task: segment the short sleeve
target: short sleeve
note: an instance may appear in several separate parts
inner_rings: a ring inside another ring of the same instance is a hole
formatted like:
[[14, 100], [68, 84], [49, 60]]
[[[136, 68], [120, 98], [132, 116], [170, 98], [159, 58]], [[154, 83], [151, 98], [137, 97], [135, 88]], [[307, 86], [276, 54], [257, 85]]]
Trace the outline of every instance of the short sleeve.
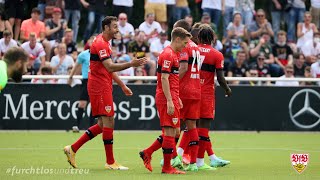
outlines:
[[102, 47], [104, 48], [99, 48], [97, 52], [99, 57], [101, 61], [107, 60], [107, 59], [111, 58], [111, 53], [109, 49], [109, 47]]
[[156, 43], [159, 41], [153, 41], [150, 46], [150, 52], [158, 52]]
[[187, 48], [185, 48], [181, 51], [179, 61], [182, 62], [188, 62], [189, 58], [189, 57], [188, 53]]
[[79, 64], [83, 64], [83, 63], [85, 59], [85, 55], [86, 51], [84, 51], [78, 55], [77, 60], [78, 65]]
[[[50, 65], [51, 67], [54, 67], [58, 65], [58, 62], [59, 60], [57, 59], [57, 56], [52, 57], [52, 59], [51, 58]], [[58, 60], [58, 61], [57, 60]]]
[[21, 31], [26, 31], [27, 29], [26, 20], [22, 22], [21, 27]]
[[226, 29], [227, 30], [234, 30], [233, 25], [233, 24], [234, 23], [230, 22]]
[[42, 57], [46, 55], [45, 51], [42, 45], [39, 43], [39, 47], [38, 51], [39, 57]]
[[163, 61], [162, 59], [161, 69], [161, 73], [170, 73], [171, 71], [172, 66], [173, 64], [173, 60], [171, 56], [167, 54], [166, 54], [162, 57]]
[[223, 53], [218, 52], [216, 56], [216, 64], [215, 65], [216, 69], [223, 69], [224, 67], [224, 58], [222, 54]]

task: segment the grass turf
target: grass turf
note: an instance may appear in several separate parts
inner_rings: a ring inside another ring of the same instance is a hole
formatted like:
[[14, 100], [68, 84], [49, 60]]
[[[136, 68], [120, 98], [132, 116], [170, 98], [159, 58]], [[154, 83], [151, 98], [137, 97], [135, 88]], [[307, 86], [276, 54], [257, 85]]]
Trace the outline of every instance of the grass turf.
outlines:
[[[89, 174], [70, 174], [66, 174], [66, 170], [69, 166], [63, 153], [62, 148], [66, 145], [71, 144], [83, 133], [77, 134], [62, 132], [33, 132], [17, 132], [0, 132], [0, 179], [56, 179], [60, 178], [73, 179], [100, 179], [104, 178], [109, 179], [162, 179], [166, 178], [173, 179], [245, 179], [269, 179], [273, 180], [278, 179], [306, 179], [311, 180], [320, 179], [320, 133], [264, 132], [259, 133], [251, 132], [216, 132], [211, 134], [211, 138], [214, 142], [215, 151], [217, 155], [231, 161], [231, 164], [227, 166], [214, 171], [189, 172], [185, 175], [164, 175], [160, 173], [161, 170], [159, 162], [162, 157], [161, 151], [154, 153], [152, 163], [154, 171], [151, 173], [144, 168], [142, 161], [138, 155], [138, 151], [148, 146], [153, 142], [160, 132], [127, 132], [119, 131], [114, 133], [114, 151], [116, 160], [120, 163], [130, 168], [130, 171], [116, 171], [104, 170], [105, 156], [104, 150], [100, 136], [89, 142], [78, 151], [76, 161], [79, 168], [89, 169]], [[293, 168], [291, 164], [290, 157], [290, 153], [310, 153], [310, 158], [308, 166], [302, 174], [298, 174]], [[26, 172], [22, 172], [21, 168], [32, 168], [44, 168], [41, 174], [26, 174]], [[59, 174], [45, 174], [45, 169], [63, 169], [62, 171], [54, 170]], [[14, 167], [21, 170], [11, 170]], [[209, 163], [207, 156], [205, 162]]]

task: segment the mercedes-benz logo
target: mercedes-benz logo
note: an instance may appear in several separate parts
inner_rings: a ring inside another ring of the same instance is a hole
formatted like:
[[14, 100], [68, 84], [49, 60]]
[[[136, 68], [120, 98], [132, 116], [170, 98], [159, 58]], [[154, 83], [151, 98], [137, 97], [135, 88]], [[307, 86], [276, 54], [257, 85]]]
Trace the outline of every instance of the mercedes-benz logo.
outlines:
[[[289, 111], [290, 117], [293, 123], [297, 126], [304, 129], [310, 129], [316, 127], [320, 122], [320, 118], [319, 111], [320, 107], [312, 107], [312, 104], [310, 104], [310, 94], [312, 94], [316, 96], [318, 101], [320, 101], [320, 95], [317, 91], [310, 89], [302, 89], [294, 94], [291, 99], [289, 103]], [[319, 118], [314, 123], [306, 125], [307, 124], [301, 124], [298, 120], [297, 122], [297, 118], [305, 114], [308, 114], [314, 117], [314, 118]], [[299, 95], [303, 95], [305, 96], [304, 100], [304, 104], [302, 108], [298, 111], [293, 113], [292, 106], [295, 100]]]

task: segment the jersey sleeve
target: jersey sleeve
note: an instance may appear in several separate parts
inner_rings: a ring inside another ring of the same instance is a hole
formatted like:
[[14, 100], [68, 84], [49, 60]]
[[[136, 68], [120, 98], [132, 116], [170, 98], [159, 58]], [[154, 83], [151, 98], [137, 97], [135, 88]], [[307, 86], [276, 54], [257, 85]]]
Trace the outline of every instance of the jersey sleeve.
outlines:
[[185, 48], [181, 51], [179, 61], [182, 62], [188, 62], [189, 58], [189, 57], [188, 53], [187, 48]]
[[172, 64], [173, 66], [173, 61], [172, 57], [168, 54], [165, 54], [162, 58], [161, 65], [160, 63], [161, 67], [161, 73], [169, 73], [171, 72]]
[[108, 59], [111, 58], [111, 54], [110, 49], [109, 47], [100, 43], [97, 43], [99, 44], [95, 44], [92, 48], [91, 46], [90, 52], [91, 50], [91, 60], [98, 61], [103, 61]]
[[224, 58], [222, 54], [223, 53], [218, 52], [216, 55], [216, 64], [215, 65], [216, 69], [223, 69], [224, 67]]

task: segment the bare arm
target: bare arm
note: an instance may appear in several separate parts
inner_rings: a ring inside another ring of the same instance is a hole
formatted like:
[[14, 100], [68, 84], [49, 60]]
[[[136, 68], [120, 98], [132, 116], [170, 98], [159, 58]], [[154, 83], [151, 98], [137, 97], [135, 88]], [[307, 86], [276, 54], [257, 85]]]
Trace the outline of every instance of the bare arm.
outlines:
[[224, 89], [225, 93], [226, 96], [229, 97], [232, 95], [232, 92], [225, 79], [223, 69], [218, 69], [216, 70], [217, 78], [217, 79], [221, 87]]
[[260, 36], [263, 30], [264, 29], [260, 28], [256, 31], [254, 31], [250, 32], [250, 34], [251, 38], [255, 38]]
[[5, 21], [5, 26], [6, 30], [10, 31], [13, 36], [12, 27], [9, 21]]
[[80, 0], [81, 4], [86, 8], [90, 7], [89, 6], [89, 3], [84, 0]]
[[122, 88], [122, 87], [126, 86], [123, 82], [119, 77], [117, 73], [115, 72], [113, 72], [112, 75], [113, 79], [118, 85], [119, 86]]
[[122, 63], [116, 63], [118, 64], [113, 63], [111, 58], [108, 59], [103, 61], [102, 63], [106, 69], [110, 72], [115, 72], [119, 71], [132, 67], [137, 67], [145, 64], [147, 60], [146, 60], [145, 56], [144, 58], [136, 59], [136, 58], [131, 61], [132, 62]]
[[23, 41], [27, 41], [28, 39], [29, 38], [25, 37], [25, 31], [21, 31], [20, 34], [20, 39]]
[[302, 31], [302, 24], [300, 23], [298, 23], [297, 28], [297, 37], [299, 38], [303, 36], [304, 34]]
[[249, 52], [251, 57], [254, 57], [258, 55], [260, 51], [262, 44], [260, 40], [258, 44], [255, 48], [254, 48], [249, 51], [251, 52]]
[[186, 73], [188, 69], [188, 62], [180, 62], [179, 69], [179, 79], [182, 79]]
[[291, 65], [293, 64], [293, 55], [291, 53], [288, 57], [288, 64], [292, 64]]
[[275, 62], [273, 54], [269, 54], [269, 58], [264, 61], [265, 63], [269, 64], [273, 64]]
[[61, 23], [58, 23], [60, 24], [56, 27], [52, 29], [51, 30], [49, 26], [46, 26], [46, 34], [45, 32], [46, 36], [49, 36], [53, 34], [54, 33], [55, 33], [61, 29]]

